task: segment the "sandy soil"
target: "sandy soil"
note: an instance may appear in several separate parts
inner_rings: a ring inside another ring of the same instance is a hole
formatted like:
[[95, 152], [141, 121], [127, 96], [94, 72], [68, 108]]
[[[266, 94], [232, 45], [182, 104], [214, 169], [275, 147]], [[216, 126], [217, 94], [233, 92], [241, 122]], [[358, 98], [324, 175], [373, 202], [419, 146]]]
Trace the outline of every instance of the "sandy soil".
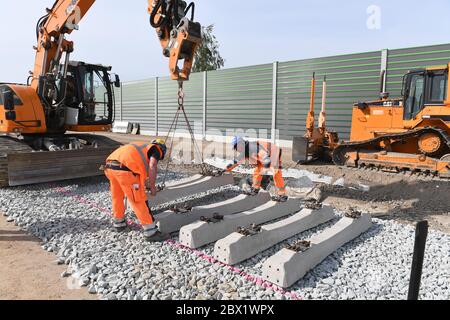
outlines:
[[73, 286], [71, 279], [62, 279], [59, 275], [67, 268], [64, 266], [58, 266], [55, 261], [57, 257], [52, 253], [46, 252], [41, 247], [38, 239], [28, 235], [22, 231], [12, 223], [7, 223], [3, 215], [0, 215], [0, 300], [87, 300], [96, 299], [96, 295], [89, 295], [86, 288], [68, 289]]

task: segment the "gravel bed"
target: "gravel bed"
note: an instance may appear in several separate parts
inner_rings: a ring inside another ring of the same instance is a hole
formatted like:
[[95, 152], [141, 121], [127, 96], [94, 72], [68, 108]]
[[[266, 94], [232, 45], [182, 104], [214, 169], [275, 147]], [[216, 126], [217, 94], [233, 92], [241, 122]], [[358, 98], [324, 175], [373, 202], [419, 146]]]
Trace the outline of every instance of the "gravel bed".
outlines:
[[[68, 264], [67, 271], [60, 276], [76, 278], [78, 285], [87, 287], [90, 293], [99, 295], [101, 299], [127, 299], [131, 300], [148, 299], [168, 300], [179, 299], [292, 299], [293, 295], [268, 289], [246, 280], [234, 271], [209, 261], [190, 251], [178, 248], [168, 244], [147, 244], [140, 231], [132, 230], [119, 234], [111, 229], [110, 219], [106, 214], [111, 205], [107, 181], [103, 178], [91, 178], [81, 180], [32, 186], [0, 189], [0, 210], [25, 230], [41, 239], [43, 249], [56, 254], [58, 264]], [[288, 291], [303, 299], [406, 299], [415, 232], [412, 227], [389, 221], [374, 219], [374, 225], [370, 231], [336, 251]], [[450, 236], [439, 232], [431, 231], [428, 238], [421, 294], [421, 299], [450, 299]], [[262, 262], [289, 242], [310, 237], [337, 221], [338, 215], [334, 221], [303, 233], [258, 255], [236, 267], [248, 274], [261, 276]], [[238, 195], [238, 189], [229, 186], [186, 199], [190, 205], [204, 204], [223, 200]], [[199, 251], [212, 256], [213, 244]], [[171, 173], [168, 180], [185, 178], [183, 174]]]

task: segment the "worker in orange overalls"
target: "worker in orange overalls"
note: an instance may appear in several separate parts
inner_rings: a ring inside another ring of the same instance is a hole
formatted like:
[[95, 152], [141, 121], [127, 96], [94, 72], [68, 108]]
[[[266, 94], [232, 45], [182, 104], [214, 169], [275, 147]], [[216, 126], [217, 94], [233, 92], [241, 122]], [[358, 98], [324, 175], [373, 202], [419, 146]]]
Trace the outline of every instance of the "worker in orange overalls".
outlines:
[[167, 240], [170, 236], [159, 232], [155, 223], [147, 198], [146, 189], [150, 190], [152, 196], [156, 196], [157, 192], [156, 181], [158, 166], [158, 162], [163, 160], [167, 151], [165, 141], [158, 139], [150, 143], [138, 142], [129, 144], [121, 147], [114, 152], [108, 157], [105, 172], [110, 182], [112, 196], [113, 216], [113, 222], [114, 228], [118, 231], [122, 231], [127, 227], [125, 216], [125, 197], [127, 198], [139, 220], [144, 230], [144, 235], [147, 241], [152, 242], [159, 242]]
[[251, 165], [257, 165], [253, 175], [253, 182], [250, 194], [255, 195], [261, 190], [264, 174], [268, 171], [272, 171], [274, 183], [277, 190], [277, 196], [273, 197], [273, 200], [281, 202], [287, 201], [285, 183], [282, 174], [282, 166], [281, 164], [282, 150], [272, 143], [263, 141], [250, 142], [238, 136], [232, 138], [232, 146], [234, 150], [240, 153], [237, 159], [235, 159], [233, 163], [227, 166], [226, 171], [230, 172], [235, 168], [249, 159]]

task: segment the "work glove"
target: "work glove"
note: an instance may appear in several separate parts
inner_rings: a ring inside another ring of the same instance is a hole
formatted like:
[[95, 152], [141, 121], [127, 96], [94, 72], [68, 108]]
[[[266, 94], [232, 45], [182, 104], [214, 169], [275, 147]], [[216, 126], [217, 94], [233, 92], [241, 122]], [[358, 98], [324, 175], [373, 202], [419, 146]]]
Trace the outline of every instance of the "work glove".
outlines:
[[226, 166], [226, 171], [230, 171], [234, 166], [234, 163], [231, 163]]

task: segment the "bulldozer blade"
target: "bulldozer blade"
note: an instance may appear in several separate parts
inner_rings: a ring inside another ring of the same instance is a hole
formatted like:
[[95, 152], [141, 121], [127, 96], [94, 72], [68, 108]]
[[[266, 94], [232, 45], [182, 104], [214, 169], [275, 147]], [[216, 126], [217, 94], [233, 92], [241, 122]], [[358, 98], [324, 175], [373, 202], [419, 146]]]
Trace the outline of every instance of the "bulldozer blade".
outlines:
[[294, 137], [293, 142], [292, 158], [293, 162], [300, 163], [304, 163], [308, 162], [309, 150], [309, 139], [304, 137]]

